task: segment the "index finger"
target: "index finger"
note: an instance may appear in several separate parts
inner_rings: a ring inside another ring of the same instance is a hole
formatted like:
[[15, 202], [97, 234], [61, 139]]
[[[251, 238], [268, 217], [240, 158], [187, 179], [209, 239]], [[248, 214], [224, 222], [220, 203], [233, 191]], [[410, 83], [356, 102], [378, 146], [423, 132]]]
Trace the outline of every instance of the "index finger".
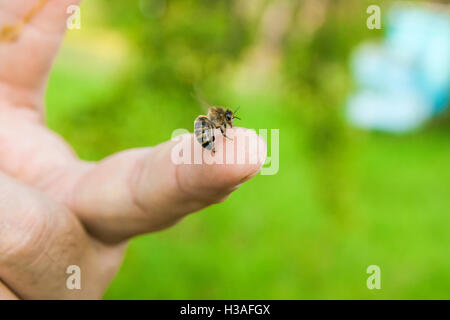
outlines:
[[67, 10], [68, 6], [78, 4], [80, 0], [43, 0], [0, 0], [0, 96], [16, 105], [25, 106], [31, 106], [37, 109], [43, 109], [42, 103], [47, 77], [55, 57], [62, 41], [68, 17]]

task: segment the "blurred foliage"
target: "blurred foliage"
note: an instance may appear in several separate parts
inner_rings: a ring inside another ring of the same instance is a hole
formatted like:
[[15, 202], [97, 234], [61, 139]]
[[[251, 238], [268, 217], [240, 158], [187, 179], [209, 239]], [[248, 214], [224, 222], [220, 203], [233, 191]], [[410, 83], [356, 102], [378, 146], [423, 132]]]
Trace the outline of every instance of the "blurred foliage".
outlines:
[[[450, 139], [446, 121], [403, 136], [368, 133], [349, 128], [343, 117], [343, 105], [353, 86], [347, 67], [352, 48], [363, 40], [381, 38], [382, 31], [367, 30], [365, 8], [374, 1], [348, 0], [344, 1], [320, 0], [289, 1], [281, 0], [133, 0], [127, 1], [95, 0], [82, 3], [82, 30], [70, 31], [51, 77], [47, 100], [49, 125], [67, 139], [83, 159], [96, 160], [123, 149], [157, 144], [168, 139], [175, 128], [192, 128], [194, 118], [204, 111], [197, 98], [202, 97], [213, 105], [240, 106], [241, 126], [253, 128], [280, 128], [280, 172], [272, 176], [259, 176], [247, 183], [225, 203], [211, 207], [186, 219], [182, 224], [164, 232], [140, 237], [132, 241], [122, 269], [104, 298], [140, 299], [261, 298], [268, 299], [365, 298], [450, 298], [450, 257], [447, 253], [449, 244]], [[371, 264], [380, 265], [382, 272], [382, 291], [371, 291], [366, 288], [366, 267]], [[383, 8], [392, 1], [378, 1]]]

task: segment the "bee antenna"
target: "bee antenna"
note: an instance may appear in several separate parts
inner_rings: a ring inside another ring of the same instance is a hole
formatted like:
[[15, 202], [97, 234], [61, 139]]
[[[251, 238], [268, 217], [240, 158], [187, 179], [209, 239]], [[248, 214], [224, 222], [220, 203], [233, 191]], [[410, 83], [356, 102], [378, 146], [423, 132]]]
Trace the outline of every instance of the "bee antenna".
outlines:
[[240, 120], [242, 119], [236, 116], [232, 117], [239, 120]]
[[240, 109], [240, 105], [234, 112], [235, 113]]

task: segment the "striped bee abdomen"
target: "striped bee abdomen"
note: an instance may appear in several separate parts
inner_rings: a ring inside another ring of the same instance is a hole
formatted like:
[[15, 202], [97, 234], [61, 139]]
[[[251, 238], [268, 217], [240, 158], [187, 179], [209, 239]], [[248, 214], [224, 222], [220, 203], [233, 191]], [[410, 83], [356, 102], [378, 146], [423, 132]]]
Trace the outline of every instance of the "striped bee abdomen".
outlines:
[[207, 116], [198, 116], [194, 123], [194, 132], [196, 140], [201, 144], [203, 148], [215, 152], [214, 145], [215, 138], [214, 133], [214, 127], [212, 123]]

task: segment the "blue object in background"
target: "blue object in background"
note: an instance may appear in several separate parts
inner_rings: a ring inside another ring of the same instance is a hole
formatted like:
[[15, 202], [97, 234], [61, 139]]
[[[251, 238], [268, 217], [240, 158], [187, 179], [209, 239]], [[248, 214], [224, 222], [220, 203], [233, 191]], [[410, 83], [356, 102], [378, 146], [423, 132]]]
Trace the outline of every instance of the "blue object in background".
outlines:
[[359, 90], [349, 98], [347, 112], [349, 120], [355, 125], [360, 127], [395, 132], [403, 132], [417, 128], [427, 120], [448, 107], [450, 95], [450, 7], [441, 6], [448, 9], [443, 11], [414, 6], [396, 7], [390, 10], [387, 19], [387, 31], [386, 38], [382, 44], [364, 44], [357, 48], [353, 57], [351, 66], [354, 77]]

